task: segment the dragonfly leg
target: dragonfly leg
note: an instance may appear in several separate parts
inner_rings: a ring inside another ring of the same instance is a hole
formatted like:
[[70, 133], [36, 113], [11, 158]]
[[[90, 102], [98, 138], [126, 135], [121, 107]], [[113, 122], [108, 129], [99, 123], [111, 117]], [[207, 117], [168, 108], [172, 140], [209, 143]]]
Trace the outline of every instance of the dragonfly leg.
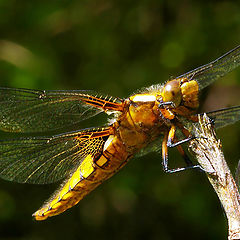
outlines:
[[182, 147], [180, 144], [178, 147], [177, 145], [177, 149], [179, 153], [180, 153], [184, 160], [187, 166], [185, 169], [185, 170], [188, 169], [197, 169], [203, 172], [205, 172], [204, 168], [200, 165], [199, 164], [195, 165], [193, 163]]
[[[163, 163], [162, 161], [163, 166], [163, 170], [168, 173], [174, 173], [183, 171], [189, 169], [198, 169], [202, 171], [204, 171], [204, 169], [199, 165], [193, 165], [192, 161], [189, 158], [183, 149], [180, 145], [182, 143], [176, 142], [179, 144], [174, 145], [173, 141], [174, 139], [176, 127], [173, 125], [168, 133], [166, 131], [162, 144], [162, 155]], [[184, 159], [187, 165], [188, 166], [174, 169], [169, 169], [168, 164], [168, 151], [169, 143], [171, 147], [176, 146], [178, 150]], [[185, 142], [187, 141], [182, 141]]]
[[160, 101], [159, 102], [159, 106], [158, 104], [159, 112], [160, 116], [162, 119], [166, 124], [170, 124], [171, 121], [175, 116], [170, 109], [173, 108], [175, 108], [175, 104], [174, 103], [170, 101], [168, 102], [163, 102], [162, 100]]
[[190, 137], [180, 140], [176, 142], [173, 142], [170, 140], [167, 141], [167, 146], [171, 148], [179, 146], [184, 143], [188, 142], [196, 138], [197, 137], [194, 137], [190, 136]]
[[[202, 137], [190, 135], [192, 134], [185, 128], [181, 122], [177, 121], [174, 125], [171, 126], [168, 136], [167, 146], [171, 148], [174, 147], [176, 147], [182, 144], [198, 138], [202, 138]], [[187, 138], [178, 141], [174, 141], [175, 134], [176, 130], [176, 127], [178, 127], [186, 137]]]
[[163, 102], [161, 101], [158, 106], [160, 109], [164, 109], [168, 106], [171, 106], [169, 107], [175, 108], [175, 106], [174, 102], [171, 101], [167, 102]]
[[174, 125], [172, 125], [168, 134], [167, 143], [167, 147], [171, 147], [170, 148], [179, 146], [184, 143], [191, 141], [192, 140], [196, 138], [192, 136], [191, 137], [190, 133], [187, 133], [188, 137], [179, 141], [175, 142], [174, 141], [176, 130], [176, 126]]
[[179, 141], [178, 142], [174, 141], [176, 129], [176, 127], [177, 126], [173, 125], [170, 130], [168, 134], [167, 147], [177, 147], [177, 149], [183, 158], [185, 162], [187, 165], [188, 166], [193, 166], [193, 164], [192, 162], [182, 147], [181, 144], [193, 139], [193, 137], [189, 137], [183, 140]]
[[178, 145], [177, 148], [178, 151], [183, 158], [187, 166], [193, 166], [194, 165], [190, 158], [189, 157], [184, 150], [181, 145]]

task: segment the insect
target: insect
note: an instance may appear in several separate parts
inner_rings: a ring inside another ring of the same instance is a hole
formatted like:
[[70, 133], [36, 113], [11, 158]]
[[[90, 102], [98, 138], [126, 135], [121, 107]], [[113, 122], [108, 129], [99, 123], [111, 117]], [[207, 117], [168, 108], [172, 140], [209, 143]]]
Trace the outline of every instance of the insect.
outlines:
[[[85, 196], [99, 185], [118, 171], [136, 154], [145, 148], [154, 149], [155, 143], [161, 146], [164, 171], [172, 173], [184, 170], [188, 168], [199, 168], [198, 164], [194, 166], [182, 148], [181, 143], [189, 141], [193, 138], [191, 131], [187, 126], [194, 124], [198, 121], [196, 113], [199, 105], [199, 91], [240, 65], [240, 45], [214, 61], [162, 84], [154, 85], [139, 92], [125, 99], [102, 96], [89, 91], [45, 91], [24, 89], [0, 88], [0, 127], [2, 131], [34, 134], [62, 128], [69, 125], [79, 126], [79, 122], [94, 116], [100, 112], [104, 112], [110, 115], [111, 121], [103, 127], [79, 130], [46, 137], [25, 137], [14, 139], [5, 139], [0, 141], [0, 177], [7, 180], [23, 183], [45, 184], [55, 182], [64, 178], [66, 179], [60, 189], [56, 191], [52, 198], [37, 211], [33, 215], [36, 220], [43, 220], [51, 216], [57, 215], [76, 204]], [[208, 112], [209, 117], [213, 120], [217, 128], [233, 123], [240, 119], [240, 106]], [[186, 167], [174, 169], [168, 169], [168, 147], [176, 147], [187, 163]], [[176, 131], [181, 132], [183, 137], [180, 141], [176, 135]]]

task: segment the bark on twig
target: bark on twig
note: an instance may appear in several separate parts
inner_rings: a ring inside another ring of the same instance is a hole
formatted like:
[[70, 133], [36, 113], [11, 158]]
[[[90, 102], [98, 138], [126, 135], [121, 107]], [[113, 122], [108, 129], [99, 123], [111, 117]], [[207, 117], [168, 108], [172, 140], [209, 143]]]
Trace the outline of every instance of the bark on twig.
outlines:
[[200, 127], [196, 129], [196, 133], [198, 137], [191, 142], [190, 148], [196, 156], [197, 160], [202, 167], [206, 170], [206, 174], [215, 191], [216, 192], [225, 212], [228, 222], [228, 240], [235, 240], [240, 239], [240, 213], [239, 194], [238, 189], [224, 158], [223, 151], [222, 153], [220, 140], [218, 140], [208, 117], [204, 113], [204, 117], [199, 118]]

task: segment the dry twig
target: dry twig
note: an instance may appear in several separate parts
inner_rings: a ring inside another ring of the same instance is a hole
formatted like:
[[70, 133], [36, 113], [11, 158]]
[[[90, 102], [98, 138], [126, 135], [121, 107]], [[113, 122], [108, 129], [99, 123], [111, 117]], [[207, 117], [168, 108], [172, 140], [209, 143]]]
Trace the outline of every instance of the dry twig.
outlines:
[[199, 118], [200, 127], [196, 129], [196, 133], [199, 137], [192, 141], [190, 145], [190, 149], [194, 152], [200, 165], [206, 170], [206, 174], [209, 180], [217, 194], [225, 212], [228, 222], [228, 240], [235, 240], [240, 239], [240, 213], [239, 194], [238, 189], [224, 158], [223, 151], [222, 153], [220, 140], [218, 140], [208, 117], [204, 114], [203, 118]]

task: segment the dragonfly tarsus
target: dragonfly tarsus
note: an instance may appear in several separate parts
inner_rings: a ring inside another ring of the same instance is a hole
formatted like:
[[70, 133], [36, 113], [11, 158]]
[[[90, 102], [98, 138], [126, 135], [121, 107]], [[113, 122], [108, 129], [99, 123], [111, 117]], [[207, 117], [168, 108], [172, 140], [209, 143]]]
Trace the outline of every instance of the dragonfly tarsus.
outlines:
[[174, 148], [172, 147], [176, 147], [184, 143], [188, 142], [197, 138], [196, 136], [190, 136], [186, 138], [173, 143], [174, 142], [168, 141], [167, 143], [167, 147]]
[[170, 173], [175, 173], [183, 171], [190, 169], [197, 169], [203, 172], [205, 172], [205, 170], [199, 165], [191, 165], [193, 166], [188, 166], [180, 168], [173, 169], [169, 169], [168, 166], [164, 166], [163, 170], [165, 171], [163, 172]]

